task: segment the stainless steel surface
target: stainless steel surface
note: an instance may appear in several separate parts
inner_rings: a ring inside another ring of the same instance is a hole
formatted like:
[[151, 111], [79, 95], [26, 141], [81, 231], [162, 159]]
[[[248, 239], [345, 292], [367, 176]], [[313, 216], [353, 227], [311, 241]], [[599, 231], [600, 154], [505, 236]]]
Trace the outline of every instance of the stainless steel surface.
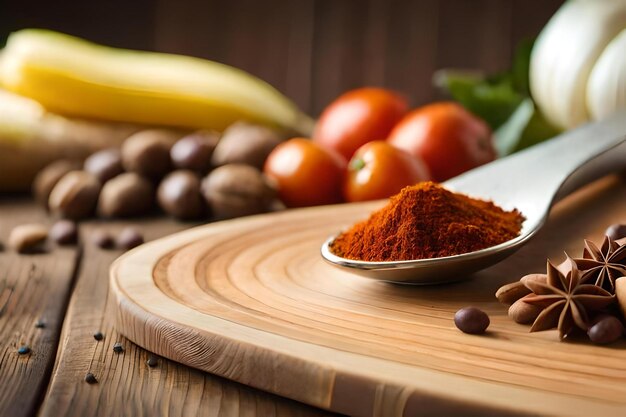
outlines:
[[394, 262], [368, 262], [351, 260], [336, 256], [328, 249], [333, 238], [328, 239], [322, 246], [321, 252], [324, 259], [336, 266], [366, 277], [382, 280], [406, 283], [429, 284], [447, 282], [462, 279], [472, 273], [496, 263], [512, 254], [531, 238], [545, 223], [551, 207], [557, 201], [581, 186], [597, 178], [626, 167], [626, 112], [621, 112], [606, 121], [586, 125], [526, 150], [465, 173], [444, 183], [445, 188], [477, 198], [492, 201], [503, 208], [509, 210], [516, 208], [526, 217], [520, 236], [496, 246], [473, 252], [448, 257]]

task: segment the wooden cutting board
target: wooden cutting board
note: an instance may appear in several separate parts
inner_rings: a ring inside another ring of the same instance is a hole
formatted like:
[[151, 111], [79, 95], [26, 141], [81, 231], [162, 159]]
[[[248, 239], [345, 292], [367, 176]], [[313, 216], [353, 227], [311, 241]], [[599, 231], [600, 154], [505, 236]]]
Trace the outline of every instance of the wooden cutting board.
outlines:
[[[611, 223], [626, 221], [626, 186], [617, 177], [608, 177], [567, 198], [553, 210], [548, 226], [522, 250], [503, 262], [456, 284], [425, 287], [397, 285], [373, 281], [336, 269], [322, 260], [319, 247], [329, 235], [365, 216], [380, 202], [302, 209], [205, 225], [143, 245], [121, 257], [111, 268], [111, 284], [119, 302], [118, 329], [137, 344], [160, 355], [209, 372], [329, 410], [354, 415], [370, 416], [539, 414], [571, 416], [626, 415], [626, 341], [596, 347], [583, 339], [559, 343], [556, 331], [529, 334], [529, 328], [507, 318], [507, 308], [495, 301], [495, 289], [528, 273], [545, 271], [546, 256], [559, 263], [565, 250], [575, 256], [581, 251], [584, 237], [600, 242], [605, 228]], [[462, 334], [453, 324], [453, 315], [461, 306], [476, 305], [491, 315], [489, 333], [479, 336]]]

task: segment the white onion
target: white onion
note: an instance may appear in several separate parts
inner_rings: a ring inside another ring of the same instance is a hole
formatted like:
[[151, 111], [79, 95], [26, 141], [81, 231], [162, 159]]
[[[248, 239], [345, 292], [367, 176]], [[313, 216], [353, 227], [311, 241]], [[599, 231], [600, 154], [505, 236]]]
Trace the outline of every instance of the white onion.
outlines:
[[626, 28], [618, 36], [614, 38], [606, 48], [596, 63], [591, 73], [587, 86], [587, 107], [593, 120], [600, 120], [608, 116], [617, 109], [626, 108]]
[[[626, 0], [570, 0], [564, 4], [548, 23], [540, 35], [532, 51], [530, 70], [530, 86], [533, 97], [547, 119], [556, 126], [562, 128], [571, 128], [589, 120], [590, 114], [587, 105], [587, 95], [591, 88], [587, 85], [596, 64], [607, 46], [626, 26]], [[604, 114], [612, 112], [610, 105], [615, 99], [605, 102], [606, 96], [602, 96], [598, 90], [593, 90], [594, 109], [591, 114]], [[624, 85], [609, 85], [607, 81], [600, 79], [597, 83], [600, 89], [625, 89]], [[626, 52], [623, 48], [624, 42], [615, 47], [622, 48], [620, 52], [612, 52], [613, 61], [622, 60]], [[609, 72], [606, 68], [603, 72], [599, 71], [597, 77], [601, 78]], [[603, 66], [613, 67], [617, 62], [607, 62]], [[602, 105], [595, 103], [596, 100], [602, 101]], [[608, 75], [616, 79], [620, 77]]]

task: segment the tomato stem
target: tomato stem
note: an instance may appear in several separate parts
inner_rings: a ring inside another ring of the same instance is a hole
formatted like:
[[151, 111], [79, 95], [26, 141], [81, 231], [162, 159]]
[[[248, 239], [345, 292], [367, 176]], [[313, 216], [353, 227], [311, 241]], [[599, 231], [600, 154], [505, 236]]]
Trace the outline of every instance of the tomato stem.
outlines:
[[366, 166], [365, 161], [361, 158], [355, 158], [357, 159], [353, 159], [350, 163], [350, 169], [357, 171], [362, 169]]

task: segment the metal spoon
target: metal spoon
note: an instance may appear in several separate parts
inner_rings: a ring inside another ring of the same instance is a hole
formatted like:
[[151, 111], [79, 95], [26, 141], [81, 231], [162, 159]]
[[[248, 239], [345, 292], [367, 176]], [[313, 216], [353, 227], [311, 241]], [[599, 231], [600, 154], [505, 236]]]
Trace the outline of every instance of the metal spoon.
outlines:
[[447, 189], [485, 200], [490, 200], [506, 210], [517, 208], [526, 218], [519, 236], [502, 244], [477, 251], [448, 257], [390, 262], [364, 262], [338, 257], [330, 251], [329, 246], [334, 237], [327, 240], [321, 248], [322, 256], [333, 265], [363, 276], [380, 280], [407, 283], [430, 284], [454, 281], [494, 264], [511, 255], [524, 244], [544, 225], [553, 204], [584, 184], [622, 168], [626, 167], [626, 112], [621, 112], [605, 121], [586, 125], [523, 151], [470, 171], [443, 183]]

